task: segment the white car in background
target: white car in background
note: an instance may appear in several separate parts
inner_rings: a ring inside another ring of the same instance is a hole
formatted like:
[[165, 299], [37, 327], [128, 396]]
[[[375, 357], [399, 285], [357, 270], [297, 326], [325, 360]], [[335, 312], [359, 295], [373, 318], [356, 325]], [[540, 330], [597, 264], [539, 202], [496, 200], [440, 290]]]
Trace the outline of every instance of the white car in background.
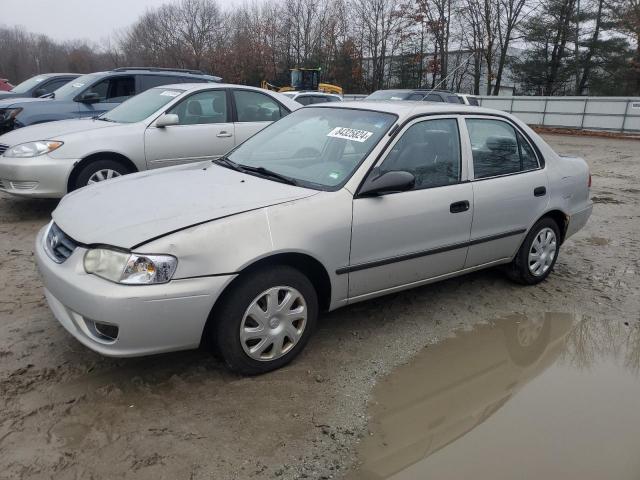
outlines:
[[132, 98], [110, 111], [94, 119], [65, 120], [22, 128], [0, 136], [0, 190], [17, 195], [39, 198], [59, 198], [72, 191], [87, 185], [139, 171], [217, 158], [223, 155], [274, 121], [301, 107], [300, 104], [281, 94], [252, 87], [226, 84], [177, 84], [153, 88]]
[[478, 97], [468, 94], [458, 94], [459, 97], [463, 100], [464, 104], [474, 106], [480, 106], [480, 103]]
[[308, 105], [321, 103], [338, 102], [342, 102], [343, 100], [341, 96], [317, 91], [290, 91], [281, 93], [303, 105]]

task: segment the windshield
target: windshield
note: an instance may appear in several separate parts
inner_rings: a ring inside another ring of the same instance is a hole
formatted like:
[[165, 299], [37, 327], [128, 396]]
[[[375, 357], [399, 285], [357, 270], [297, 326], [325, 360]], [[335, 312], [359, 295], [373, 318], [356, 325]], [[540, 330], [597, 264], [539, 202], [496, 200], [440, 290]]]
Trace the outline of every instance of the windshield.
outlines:
[[153, 88], [131, 98], [100, 117], [101, 119], [121, 123], [135, 123], [143, 120], [182, 94], [185, 90], [170, 88]]
[[261, 167], [294, 180], [301, 185], [321, 190], [331, 189], [345, 182], [389, 129], [397, 117], [392, 114], [362, 110], [335, 108], [308, 107], [296, 111], [276, 122], [249, 139], [229, 155], [229, 159], [238, 164], [253, 167]]
[[379, 90], [366, 97], [366, 100], [405, 100], [411, 95], [412, 91], [400, 90]]
[[11, 90], [12, 92], [22, 94], [27, 92], [48, 78], [42, 75], [40, 76], [33, 77], [24, 81], [16, 86]]
[[61, 87], [54, 92], [56, 99], [66, 98], [71, 99], [77, 95], [86, 87], [90, 85], [102, 76], [94, 74], [90, 74], [81, 76], [71, 81], [65, 85]]

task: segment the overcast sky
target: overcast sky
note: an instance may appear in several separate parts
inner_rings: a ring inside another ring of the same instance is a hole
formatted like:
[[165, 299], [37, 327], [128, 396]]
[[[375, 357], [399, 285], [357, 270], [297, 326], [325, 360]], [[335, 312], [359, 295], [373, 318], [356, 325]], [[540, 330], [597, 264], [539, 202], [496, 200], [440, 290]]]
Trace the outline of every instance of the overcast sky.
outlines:
[[[44, 33], [57, 40], [86, 39], [97, 42], [109, 36], [115, 31], [131, 25], [147, 8], [152, 8], [167, 3], [178, 2], [179, 0], [24, 0], [0, 0], [0, 25], [8, 27], [19, 25], [34, 33]], [[224, 8], [234, 4], [242, 4], [241, 0], [219, 0], [219, 5]]]

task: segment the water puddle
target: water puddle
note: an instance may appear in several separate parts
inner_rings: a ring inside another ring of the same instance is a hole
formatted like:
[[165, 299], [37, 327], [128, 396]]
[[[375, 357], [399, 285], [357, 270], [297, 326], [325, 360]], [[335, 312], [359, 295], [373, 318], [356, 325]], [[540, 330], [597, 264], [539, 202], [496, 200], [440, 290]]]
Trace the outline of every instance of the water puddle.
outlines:
[[640, 325], [559, 314], [545, 314], [536, 318], [517, 315], [499, 320], [425, 349], [408, 364], [395, 370], [375, 387], [369, 407], [371, 435], [364, 438], [359, 447], [360, 466], [347, 479], [387, 479], [490, 480], [537, 479], [589, 480], [594, 479], [638, 480], [640, 476]]

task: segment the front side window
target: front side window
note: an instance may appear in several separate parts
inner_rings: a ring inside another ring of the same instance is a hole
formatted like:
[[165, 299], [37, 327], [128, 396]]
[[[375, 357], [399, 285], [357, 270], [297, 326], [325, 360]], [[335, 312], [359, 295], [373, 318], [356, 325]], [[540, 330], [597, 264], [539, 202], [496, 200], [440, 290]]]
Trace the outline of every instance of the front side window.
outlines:
[[379, 173], [385, 173], [391, 171], [406, 171], [412, 173], [416, 179], [414, 190], [437, 187], [459, 183], [461, 160], [459, 135], [457, 121], [453, 119], [435, 119], [416, 123], [407, 129], [379, 168]]
[[98, 95], [99, 103], [115, 103], [122, 102], [135, 94], [135, 80], [133, 76], [119, 76], [106, 79], [99, 82], [92, 86], [84, 92], [84, 95], [93, 93]]
[[471, 142], [474, 168], [474, 178], [478, 179], [511, 174], [538, 168], [538, 161], [531, 147], [520, 133], [511, 125], [505, 121], [486, 119], [467, 119], [466, 122]]
[[224, 123], [228, 122], [228, 116], [226, 90], [210, 90], [191, 95], [179, 103], [167, 113], [179, 115], [179, 125], [209, 124]]
[[272, 98], [265, 94], [248, 90], [234, 90], [233, 94], [236, 106], [238, 122], [270, 122], [278, 120], [283, 116], [280, 105]]
[[43, 95], [48, 94], [53, 92], [60, 88], [69, 82], [69, 79], [56, 79], [45, 84], [42, 88], [43, 92], [40, 94]]
[[121, 123], [133, 123], [141, 121], [145, 119], [172, 101], [185, 92], [183, 90], [172, 88], [153, 88], [133, 97], [119, 105], [99, 118], [103, 120]]
[[294, 112], [259, 132], [241, 145], [229, 155], [229, 159], [241, 165], [256, 167], [262, 167], [295, 180], [301, 185], [317, 189], [331, 189], [347, 181], [373, 148], [375, 147], [397, 118], [395, 115], [379, 112], [351, 109], [315, 107], [307, 107]]

